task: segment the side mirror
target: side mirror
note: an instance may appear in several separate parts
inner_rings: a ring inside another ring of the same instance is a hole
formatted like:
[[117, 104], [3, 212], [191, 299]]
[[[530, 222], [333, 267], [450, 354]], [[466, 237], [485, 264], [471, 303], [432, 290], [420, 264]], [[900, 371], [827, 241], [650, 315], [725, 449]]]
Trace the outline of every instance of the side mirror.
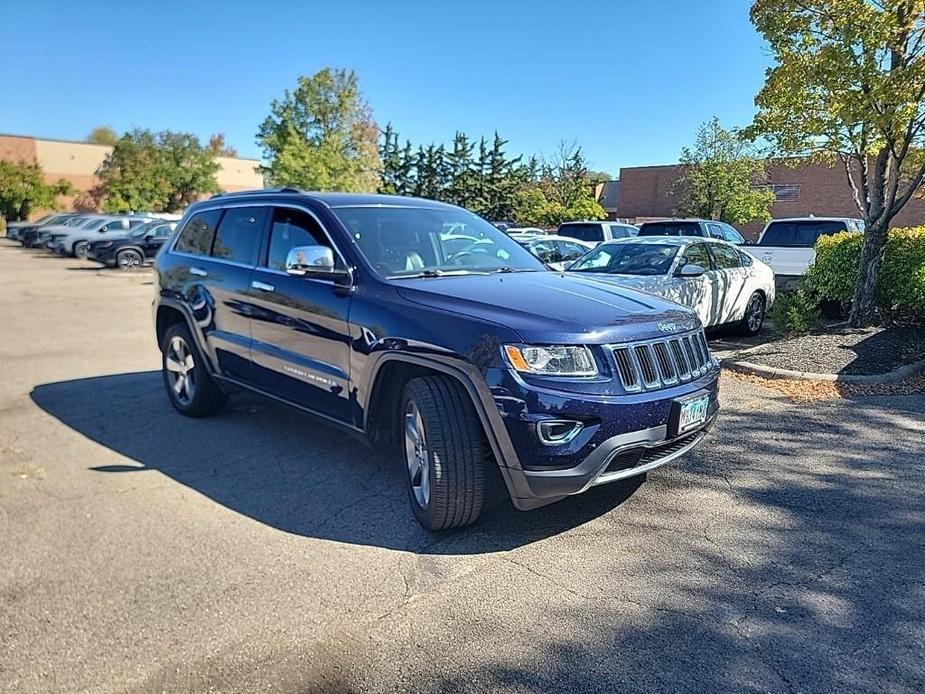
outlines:
[[697, 264], [689, 263], [678, 270], [677, 275], [686, 278], [698, 277], [703, 275], [707, 272], [704, 267]]
[[342, 277], [348, 273], [336, 270], [333, 252], [330, 247], [315, 245], [313, 246], [297, 246], [290, 249], [286, 258], [285, 269], [288, 274], [299, 276], [329, 276], [333, 279], [337, 277]]

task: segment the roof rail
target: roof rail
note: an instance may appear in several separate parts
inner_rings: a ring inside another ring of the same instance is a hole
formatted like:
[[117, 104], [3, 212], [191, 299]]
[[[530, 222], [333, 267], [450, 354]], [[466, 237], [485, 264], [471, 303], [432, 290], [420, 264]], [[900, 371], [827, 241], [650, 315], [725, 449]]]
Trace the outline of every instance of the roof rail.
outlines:
[[276, 193], [302, 193], [302, 190], [290, 187], [284, 187], [280, 188], [272, 188], [256, 189], [232, 192], [218, 193], [211, 196], [210, 199], [220, 198], [221, 197], [261, 195]]

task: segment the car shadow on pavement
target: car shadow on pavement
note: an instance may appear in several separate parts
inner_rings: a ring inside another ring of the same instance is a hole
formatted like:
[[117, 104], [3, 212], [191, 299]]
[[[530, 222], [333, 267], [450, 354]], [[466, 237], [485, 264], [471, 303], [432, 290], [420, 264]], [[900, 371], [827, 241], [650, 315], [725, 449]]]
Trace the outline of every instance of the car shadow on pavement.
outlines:
[[[925, 591], [925, 435], [925, 397], [902, 397], [846, 400], [778, 407], [756, 399], [726, 410], [707, 447], [697, 450], [689, 464], [653, 478], [654, 492], [611, 535], [607, 555], [569, 573], [536, 559], [550, 592], [560, 597], [533, 632], [538, 635], [529, 659], [509, 655], [510, 625], [476, 613], [470, 618], [479, 631], [476, 654], [493, 654], [481, 663], [445, 678], [434, 663], [435, 691], [459, 691], [476, 681], [481, 691], [682, 692], [922, 692], [925, 681], [922, 634]], [[558, 559], [564, 564], [579, 561], [585, 548], [562, 547]], [[456, 652], [453, 663], [469, 662], [469, 652]], [[428, 635], [439, 643], [444, 633]]]
[[177, 414], [167, 401], [159, 372], [151, 371], [80, 379], [36, 386], [30, 396], [39, 407], [75, 431], [128, 459], [125, 463], [89, 467], [92, 474], [136, 475], [155, 470], [201, 493], [225, 507], [280, 530], [302, 536], [430, 554], [460, 554], [495, 552], [528, 544], [582, 524], [613, 509], [632, 495], [641, 482], [608, 485], [529, 513], [516, 511], [503, 491], [500, 476], [493, 470], [495, 484], [479, 523], [471, 527], [440, 533], [428, 533], [417, 524], [411, 513], [400, 468], [394, 457], [371, 450], [349, 435], [287, 407], [250, 394], [237, 394], [223, 413], [208, 419], [190, 419]]

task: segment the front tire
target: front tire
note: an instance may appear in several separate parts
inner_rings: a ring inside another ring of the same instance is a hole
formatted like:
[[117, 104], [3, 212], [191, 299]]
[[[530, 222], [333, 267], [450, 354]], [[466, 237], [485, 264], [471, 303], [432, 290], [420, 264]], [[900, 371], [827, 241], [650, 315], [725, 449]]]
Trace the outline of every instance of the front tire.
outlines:
[[88, 255], [89, 246], [89, 242], [85, 241], [79, 241], [74, 244], [72, 251], [74, 257], [82, 259], [86, 259]]
[[217, 413], [226, 405], [227, 397], [218, 387], [209, 373], [205, 362], [194, 342], [186, 325], [179, 323], [168, 328], [161, 343], [162, 361], [162, 373], [166, 390], [171, 403], [181, 414], [191, 417], [202, 417]]
[[765, 319], [766, 309], [766, 302], [764, 296], [759, 292], [754, 292], [749, 299], [745, 310], [745, 314], [739, 325], [739, 329], [742, 334], [748, 336], [752, 336], [757, 335], [760, 331]]
[[478, 519], [484, 502], [486, 487], [485, 466], [489, 456], [482, 426], [467, 393], [456, 380], [442, 376], [429, 376], [411, 379], [404, 388], [399, 416], [401, 451], [405, 472], [405, 481], [413, 513], [420, 524], [428, 530], [442, 530], [470, 525]]

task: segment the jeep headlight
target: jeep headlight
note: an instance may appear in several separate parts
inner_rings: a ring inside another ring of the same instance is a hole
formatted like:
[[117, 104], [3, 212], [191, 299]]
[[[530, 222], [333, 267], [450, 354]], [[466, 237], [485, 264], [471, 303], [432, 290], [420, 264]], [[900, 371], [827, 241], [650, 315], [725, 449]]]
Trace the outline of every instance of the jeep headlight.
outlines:
[[518, 345], [504, 345], [504, 352], [510, 364], [515, 370], [524, 373], [558, 376], [596, 376], [598, 372], [596, 364], [590, 350], [584, 345], [550, 346]]

